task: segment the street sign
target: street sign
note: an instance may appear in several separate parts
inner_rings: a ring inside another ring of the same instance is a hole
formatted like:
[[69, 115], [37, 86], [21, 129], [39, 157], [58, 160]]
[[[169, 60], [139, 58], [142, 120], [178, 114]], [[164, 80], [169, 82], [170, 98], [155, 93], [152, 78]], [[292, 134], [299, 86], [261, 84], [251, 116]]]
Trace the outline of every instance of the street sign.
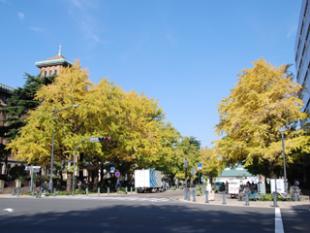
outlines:
[[115, 177], [119, 178], [121, 174], [119, 173], [121, 172], [117, 171], [115, 173]]
[[113, 167], [110, 167], [110, 173], [115, 173], [115, 167], [111, 166]]
[[31, 171], [35, 173], [38, 173], [40, 171], [41, 167], [39, 166], [26, 166], [25, 169], [27, 171]]
[[89, 140], [91, 142], [99, 142], [99, 138], [97, 137], [90, 137]]
[[197, 168], [198, 170], [202, 170], [202, 163], [200, 163], [202, 162], [198, 163]]

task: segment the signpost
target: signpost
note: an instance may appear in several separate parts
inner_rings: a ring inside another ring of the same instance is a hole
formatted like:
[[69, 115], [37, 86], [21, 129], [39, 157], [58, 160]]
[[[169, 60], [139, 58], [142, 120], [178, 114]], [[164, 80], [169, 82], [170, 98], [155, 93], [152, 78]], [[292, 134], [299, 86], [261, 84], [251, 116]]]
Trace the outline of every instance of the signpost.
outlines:
[[202, 170], [202, 163], [200, 161], [197, 166], [197, 170]]
[[190, 199], [189, 187], [187, 173], [188, 169], [188, 165], [189, 165], [188, 161], [185, 157], [184, 162], [184, 176], [185, 180], [184, 191], [184, 200], [185, 200], [189, 201]]

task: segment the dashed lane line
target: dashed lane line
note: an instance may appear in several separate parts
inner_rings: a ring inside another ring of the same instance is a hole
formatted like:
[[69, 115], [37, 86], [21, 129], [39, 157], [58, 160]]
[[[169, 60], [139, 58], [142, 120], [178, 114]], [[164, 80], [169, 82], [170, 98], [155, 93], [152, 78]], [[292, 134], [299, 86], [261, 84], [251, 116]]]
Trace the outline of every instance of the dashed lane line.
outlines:
[[2, 210], [9, 213], [11, 213], [15, 210], [11, 208], [6, 208]]

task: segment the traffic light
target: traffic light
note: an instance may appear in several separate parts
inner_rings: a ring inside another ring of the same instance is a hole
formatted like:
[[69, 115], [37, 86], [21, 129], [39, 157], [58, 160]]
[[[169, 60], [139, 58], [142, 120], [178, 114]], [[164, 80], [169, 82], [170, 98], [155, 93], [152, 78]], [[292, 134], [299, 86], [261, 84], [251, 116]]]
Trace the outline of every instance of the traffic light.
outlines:
[[107, 137], [98, 137], [99, 142], [110, 142], [111, 141], [111, 137], [109, 136], [105, 136]]

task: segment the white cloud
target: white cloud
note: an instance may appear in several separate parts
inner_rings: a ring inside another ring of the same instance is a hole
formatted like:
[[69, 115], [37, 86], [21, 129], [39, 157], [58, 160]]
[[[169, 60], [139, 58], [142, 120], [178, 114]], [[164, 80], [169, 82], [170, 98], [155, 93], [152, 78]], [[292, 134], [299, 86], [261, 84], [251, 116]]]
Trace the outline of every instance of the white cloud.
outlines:
[[99, 4], [97, 1], [81, 0], [69, 0], [69, 14], [73, 19], [78, 26], [83, 36], [90, 44], [95, 45], [99, 43], [103, 43], [98, 26], [98, 21], [94, 15], [95, 15], [95, 9], [97, 9]]
[[41, 32], [45, 31], [45, 29], [40, 27], [34, 26], [30, 26], [28, 29], [34, 32]]
[[96, 1], [84, 0], [70, 0], [71, 5], [73, 5], [73, 6], [82, 10], [88, 8], [95, 8], [97, 4]]
[[24, 13], [19, 11], [17, 14], [18, 18], [22, 21], [24, 20], [25, 16], [25, 14]]

